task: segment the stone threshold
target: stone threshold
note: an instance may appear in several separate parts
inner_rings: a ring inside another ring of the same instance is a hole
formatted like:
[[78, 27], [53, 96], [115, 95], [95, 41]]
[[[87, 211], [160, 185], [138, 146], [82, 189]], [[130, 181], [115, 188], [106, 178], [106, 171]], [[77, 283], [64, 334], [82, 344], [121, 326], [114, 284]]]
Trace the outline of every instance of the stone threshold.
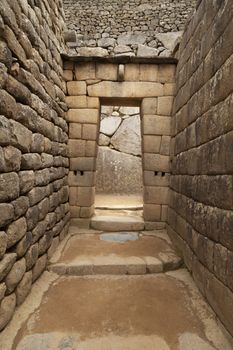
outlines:
[[178, 62], [177, 58], [171, 57], [148, 57], [126, 56], [107, 56], [103, 57], [95, 56], [87, 56], [69, 55], [65, 53], [61, 53], [61, 57], [62, 57], [64, 61], [72, 61], [77, 63], [80, 62], [89, 62], [106, 63], [110, 63], [123, 64], [132, 63], [151, 64], [177, 64]]

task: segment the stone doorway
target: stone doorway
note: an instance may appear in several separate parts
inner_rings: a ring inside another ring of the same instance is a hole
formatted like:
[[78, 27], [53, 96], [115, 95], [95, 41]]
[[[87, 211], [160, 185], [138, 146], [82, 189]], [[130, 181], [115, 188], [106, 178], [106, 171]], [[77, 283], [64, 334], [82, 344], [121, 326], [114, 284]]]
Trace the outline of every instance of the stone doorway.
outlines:
[[140, 109], [138, 106], [134, 107], [128, 106], [107, 106], [101, 105], [100, 124], [98, 142], [98, 148], [96, 170], [96, 182], [95, 209], [104, 208], [125, 209], [132, 208], [143, 209], [143, 188], [142, 155], [142, 135], [141, 128]]
[[67, 96], [66, 101], [69, 108], [67, 115], [67, 119], [69, 123], [69, 146], [70, 168], [69, 176], [70, 198], [70, 208], [72, 218], [87, 219], [93, 216], [95, 207], [96, 175], [98, 139], [100, 124], [100, 105], [114, 105], [140, 107], [142, 130], [142, 157], [143, 179], [143, 215], [145, 222], [157, 223], [148, 227], [163, 228], [167, 219], [167, 213], [169, 190], [170, 160], [171, 115], [175, 85], [175, 63], [168, 60], [154, 59], [147, 60], [143, 59], [127, 58], [122, 62], [120, 57], [108, 59], [102, 58], [85, 58], [85, 62], [76, 57], [74, 62], [68, 61], [64, 63], [65, 73], [69, 78], [67, 82]]

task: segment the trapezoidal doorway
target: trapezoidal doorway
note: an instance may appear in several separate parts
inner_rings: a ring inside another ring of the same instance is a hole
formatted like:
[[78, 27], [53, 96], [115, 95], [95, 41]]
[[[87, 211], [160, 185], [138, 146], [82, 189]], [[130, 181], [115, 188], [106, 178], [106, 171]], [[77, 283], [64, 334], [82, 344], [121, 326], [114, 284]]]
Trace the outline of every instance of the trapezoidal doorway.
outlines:
[[106, 106], [102, 105], [101, 110], [100, 127], [98, 141], [98, 149], [96, 169], [96, 180], [95, 209], [107, 208], [112, 209], [143, 209], [143, 187], [142, 164], [141, 120], [140, 119], [140, 107], [118, 106]]
[[[143, 207], [144, 220], [148, 223], [147, 228], [164, 228], [167, 218], [167, 211], [169, 191], [170, 157], [171, 123], [171, 115], [173, 99], [175, 88], [175, 64], [164, 64], [157, 59], [154, 63], [144, 63], [142, 58], [136, 63], [119, 64], [119, 58], [115, 62], [113, 57], [111, 64], [103, 58], [99, 59], [90, 58], [90, 62], [79, 62], [77, 57], [75, 62], [67, 61], [64, 65], [65, 69], [70, 71], [70, 78], [67, 82], [67, 94], [66, 101], [68, 106], [67, 119], [69, 123], [69, 138], [68, 145], [70, 161], [70, 168], [68, 180], [70, 191], [70, 209], [72, 218], [87, 219], [93, 216], [95, 208], [95, 192], [100, 193], [104, 185], [100, 177], [96, 179], [96, 172], [102, 172], [97, 162], [98, 146], [101, 123], [101, 105], [140, 107], [141, 121], [142, 163]], [[120, 181], [115, 181], [114, 176], [108, 181], [111, 188]], [[115, 139], [115, 147], [119, 147]], [[117, 176], [121, 173], [116, 170]], [[119, 153], [119, 148], [114, 150]], [[105, 180], [107, 175], [102, 175]], [[108, 145], [113, 144], [111, 140]]]

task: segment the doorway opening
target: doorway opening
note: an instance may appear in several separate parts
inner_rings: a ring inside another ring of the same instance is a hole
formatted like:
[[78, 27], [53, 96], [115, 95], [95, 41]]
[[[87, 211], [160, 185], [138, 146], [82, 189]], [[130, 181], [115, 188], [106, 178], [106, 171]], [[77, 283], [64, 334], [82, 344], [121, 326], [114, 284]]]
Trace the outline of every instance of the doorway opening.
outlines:
[[117, 106], [101, 105], [101, 111], [100, 126], [98, 144], [98, 149], [96, 173], [96, 186], [95, 209], [107, 208], [112, 209], [142, 209], [143, 205], [143, 186], [142, 163], [142, 135], [141, 130], [140, 107]]

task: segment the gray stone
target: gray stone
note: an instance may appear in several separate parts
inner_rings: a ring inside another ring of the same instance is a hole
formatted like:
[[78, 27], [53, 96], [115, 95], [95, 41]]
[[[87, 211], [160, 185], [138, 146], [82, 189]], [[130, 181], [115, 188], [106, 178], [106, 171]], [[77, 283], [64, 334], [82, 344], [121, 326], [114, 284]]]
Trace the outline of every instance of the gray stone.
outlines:
[[14, 290], [17, 285], [21, 280], [26, 271], [26, 266], [25, 259], [23, 258], [20, 260], [16, 261], [11, 270], [5, 279], [5, 281], [7, 288], [7, 293], [9, 294]]
[[22, 154], [21, 165], [21, 169], [24, 170], [29, 170], [33, 169], [36, 170], [41, 168], [42, 164], [41, 160], [41, 156], [39, 154], [33, 153]]
[[121, 109], [119, 110], [121, 114], [128, 115], [132, 115], [139, 114], [139, 107], [130, 107], [124, 106], [119, 108]]
[[6, 326], [12, 317], [15, 309], [16, 303], [16, 298], [15, 294], [11, 294], [10, 296], [4, 298], [1, 303], [0, 308], [0, 331]]
[[157, 49], [150, 47], [149, 47], [145, 45], [138, 45], [137, 56], [140, 57], [157, 57], [159, 55], [159, 51]]
[[139, 34], [127, 33], [128, 34], [123, 34], [118, 37], [117, 41], [119, 45], [131, 45], [140, 44], [144, 44], [146, 41], [147, 36], [143, 34]]
[[117, 45], [116, 47], [115, 45], [114, 52], [116, 54], [120, 54], [127, 53], [132, 51], [130, 47], [126, 45]]
[[141, 125], [140, 116], [133, 116], [124, 120], [123, 122], [114, 135], [111, 139], [111, 143], [114, 147], [116, 149], [122, 152], [134, 155], [141, 155]]
[[25, 256], [26, 262], [26, 269], [27, 271], [31, 269], [34, 265], [36, 262], [38, 258], [38, 243], [32, 245], [27, 252]]
[[19, 175], [19, 179], [20, 189], [21, 194], [24, 194], [30, 191], [34, 186], [35, 179], [35, 175], [34, 171], [30, 170], [26, 171], [20, 171], [18, 175]]
[[15, 215], [15, 219], [17, 219], [22, 216], [26, 213], [29, 207], [29, 201], [28, 197], [22, 196], [12, 202], [12, 204], [14, 207]]
[[183, 33], [183, 31], [180, 31], [176, 32], [162, 33], [156, 34], [156, 38], [161, 42], [162, 42], [163, 46], [167, 49], [172, 52], [177, 44], [181, 38]]
[[85, 47], [83, 47], [78, 49], [78, 53], [80, 56], [95, 57], [103, 57], [108, 56], [108, 50], [99, 47], [95, 48]]
[[98, 46], [101, 47], [106, 48], [110, 46], [114, 46], [116, 41], [115, 39], [111, 38], [100, 38], [102, 39], [98, 40]]
[[17, 257], [21, 257], [25, 255], [26, 252], [32, 243], [32, 234], [31, 232], [27, 232], [26, 234], [20, 241], [17, 245], [16, 249]]
[[2, 259], [6, 251], [7, 245], [7, 236], [5, 232], [1, 231], [0, 232], [0, 260]]
[[16, 256], [17, 257], [15, 253], [10, 253], [12, 254], [5, 254], [3, 258], [0, 262], [0, 281], [2, 281], [11, 269], [16, 260]]
[[5, 202], [10, 201], [18, 197], [19, 195], [19, 179], [17, 174], [15, 173], [8, 173], [4, 174], [0, 174], [0, 202]]
[[100, 126], [100, 132], [108, 136], [112, 136], [116, 131], [121, 123], [121, 119], [120, 117], [110, 116], [112, 117], [107, 117], [103, 119], [102, 120]]
[[1, 283], [0, 286], [0, 302], [1, 302], [5, 295], [6, 290], [6, 286], [5, 283]]
[[9, 223], [14, 217], [14, 209], [13, 205], [6, 203], [0, 203], [0, 227], [2, 227]]
[[20, 170], [21, 160], [21, 151], [16, 148], [12, 146], [8, 146], [6, 147], [2, 147], [0, 150], [0, 172], [5, 172], [18, 171]]
[[15, 221], [8, 226], [6, 231], [7, 235], [7, 248], [9, 248], [13, 246], [16, 243], [25, 235], [27, 230], [27, 226], [26, 219], [23, 217]]
[[39, 258], [36, 263], [34, 267], [33, 268], [32, 273], [32, 277], [33, 283], [38, 277], [39, 279], [39, 277], [45, 269], [47, 264], [47, 254], [45, 254]]
[[99, 145], [102, 146], [108, 146], [110, 143], [110, 137], [106, 136], [106, 135], [101, 133], [99, 136]]
[[27, 271], [18, 285], [15, 292], [16, 293], [17, 305], [18, 305], [22, 304], [24, 300], [25, 300], [31, 289], [32, 283], [32, 271]]

